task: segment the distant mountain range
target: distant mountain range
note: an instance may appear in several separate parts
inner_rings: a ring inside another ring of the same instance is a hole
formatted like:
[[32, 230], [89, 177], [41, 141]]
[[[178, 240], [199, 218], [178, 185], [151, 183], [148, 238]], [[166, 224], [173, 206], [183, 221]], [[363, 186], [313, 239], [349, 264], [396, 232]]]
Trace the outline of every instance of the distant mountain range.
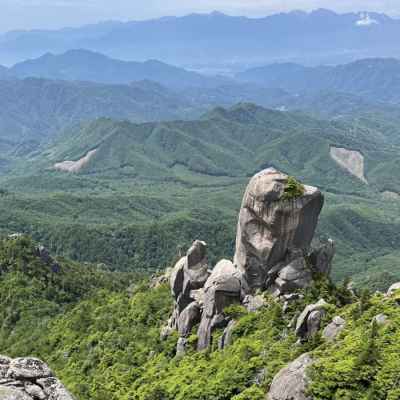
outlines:
[[368, 57], [377, 57], [400, 56], [398, 41], [400, 34], [400, 21], [383, 14], [369, 13], [356, 13], [340, 14], [323, 9], [308, 13], [297, 11], [272, 15], [264, 18], [231, 17], [217, 12], [210, 14], [193, 14], [182, 17], [169, 17], [145, 21], [119, 22], [109, 22], [75, 28], [69, 28], [52, 31], [43, 30], [10, 32], [0, 36], [0, 62], [9, 65], [31, 58], [36, 58], [47, 52], [60, 53], [73, 49], [82, 48], [104, 53], [109, 56], [126, 60], [141, 60], [156, 59], [176, 65], [190, 65], [202, 69], [234, 69], [238, 66], [252, 66], [279, 61], [289, 61], [305, 64], [340, 63]]
[[198, 73], [189, 71], [154, 60], [142, 62], [130, 62], [112, 59], [102, 54], [86, 50], [71, 50], [59, 55], [48, 53], [36, 59], [29, 60], [16, 64], [9, 70], [9, 74], [19, 78], [34, 77], [53, 79], [70, 80], [91, 81], [112, 84], [130, 83], [134, 81], [147, 80], [152, 80], [169, 87], [180, 88], [193, 86], [210, 87], [218, 85], [228, 80], [227, 78], [209, 77], [204, 76]]
[[[345, 119], [361, 116], [383, 121], [386, 131], [388, 122], [395, 131], [400, 117], [400, 61], [393, 59], [368, 59], [334, 67], [306, 67], [295, 64], [276, 64], [249, 70], [236, 75], [236, 79], [212, 78], [154, 61], [148, 63], [122, 62], [90, 51], [78, 50], [68, 52], [60, 56], [48, 55], [16, 65], [10, 69], [0, 68], [0, 137], [3, 141], [0, 150], [1, 155], [34, 149], [66, 128], [81, 122], [103, 117], [141, 122], [197, 118], [211, 108], [218, 106], [229, 107], [237, 103], [250, 102], [266, 107], [283, 111], [300, 111], [325, 118]], [[148, 64], [155, 68], [146, 68]]]
[[355, 183], [362, 185], [362, 180], [354, 178], [334, 161], [330, 152], [331, 146], [354, 150], [362, 153], [366, 163], [365, 172], [370, 184], [383, 188], [390, 187], [396, 191], [400, 189], [400, 180], [391, 176], [397, 168], [397, 146], [387, 142], [390, 138], [377, 134], [377, 130], [369, 129], [366, 125], [314, 119], [304, 115], [270, 110], [251, 104], [240, 104], [230, 108], [217, 107], [196, 120], [186, 121], [168, 121], [140, 124], [134, 124], [126, 121], [122, 122], [102, 118], [67, 131], [39, 157], [42, 168], [61, 167], [76, 167], [82, 174], [131, 175], [152, 179], [163, 179], [176, 177], [179, 167], [193, 174], [204, 174], [212, 176], [246, 176], [270, 165], [301, 176], [308, 176], [319, 185], [336, 187], [340, 181], [341, 188], [348, 179], [348, 190], [353, 190]]
[[334, 66], [325, 66], [309, 67], [293, 63], [276, 63], [239, 72], [232, 78], [220, 76], [209, 76], [153, 60], [142, 62], [127, 62], [111, 58], [99, 53], [81, 49], [68, 51], [60, 55], [46, 54], [38, 58], [19, 63], [10, 68], [0, 67], [0, 79], [21, 78], [32, 77], [57, 80], [94, 82], [106, 84], [127, 84], [137, 81], [153, 81], [167, 88], [182, 92], [190, 89], [192, 98], [206, 100], [212, 104], [231, 104], [245, 100], [256, 102], [262, 105], [270, 105], [265, 102], [263, 88], [285, 91], [292, 94], [326, 92], [347, 93], [366, 98], [370, 101], [400, 102], [400, 61], [393, 58], [375, 58], [358, 60], [351, 63]]
[[394, 102], [398, 103], [400, 99], [400, 61], [396, 59], [375, 59], [365, 59], [344, 65], [332, 66], [307, 67], [296, 64], [274, 64], [245, 71], [236, 75], [237, 79], [267, 87], [280, 88], [292, 92], [317, 92], [323, 90], [327, 90], [335, 92], [346, 92], [376, 100]]

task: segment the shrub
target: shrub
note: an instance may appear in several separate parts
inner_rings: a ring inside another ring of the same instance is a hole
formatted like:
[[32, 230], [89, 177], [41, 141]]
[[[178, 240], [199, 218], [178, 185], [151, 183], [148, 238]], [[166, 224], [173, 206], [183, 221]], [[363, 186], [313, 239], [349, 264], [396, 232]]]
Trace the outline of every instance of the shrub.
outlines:
[[289, 176], [284, 190], [284, 193], [282, 197], [283, 200], [288, 200], [295, 199], [302, 196], [304, 194], [305, 190], [304, 186], [298, 181], [293, 177]]

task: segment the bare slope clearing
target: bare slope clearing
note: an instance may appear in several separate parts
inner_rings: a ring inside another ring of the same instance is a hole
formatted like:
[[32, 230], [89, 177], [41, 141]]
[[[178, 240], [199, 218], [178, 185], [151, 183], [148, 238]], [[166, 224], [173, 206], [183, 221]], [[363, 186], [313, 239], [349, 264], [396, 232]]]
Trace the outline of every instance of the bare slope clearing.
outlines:
[[85, 165], [87, 165], [90, 160], [95, 154], [97, 152], [97, 148], [93, 150], [89, 151], [84, 157], [76, 161], [65, 161], [58, 163], [55, 164], [54, 167], [57, 170], [63, 171], [65, 172], [76, 173], [80, 171]]
[[368, 183], [364, 175], [364, 156], [360, 152], [343, 148], [331, 147], [330, 150], [330, 154], [333, 160], [350, 173], [358, 178], [363, 182]]

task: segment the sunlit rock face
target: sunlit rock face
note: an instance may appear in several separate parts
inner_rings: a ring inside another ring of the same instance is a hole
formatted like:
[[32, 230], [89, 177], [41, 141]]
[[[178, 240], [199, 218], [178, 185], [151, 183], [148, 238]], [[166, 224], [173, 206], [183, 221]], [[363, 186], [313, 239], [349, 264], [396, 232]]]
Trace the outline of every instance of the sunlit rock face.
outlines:
[[[271, 288], [276, 285], [275, 281], [279, 276], [280, 271], [294, 261], [306, 255], [309, 250], [315, 231], [324, 200], [322, 194], [316, 187], [304, 186], [304, 191], [300, 196], [292, 198], [285, 198], [285, 191], [288, 181], [288, 176], [272, 168], [262, 171], [253, 177], [247, 187], [243, 200], [239, 216], [237, 231], [234, 264], [244, 275], [251, 289], [260, 289]], [[309, 279], [297, 266], [302, 262], [298, 260], [293, 267], [296, 271], [289, 271], [299, 282], [302, 288]]]
[[[314, 274], [329, 274], [335, 250], [333, 241], [329, 241], [315, 249], [311, 249], [311, 244], [323, 204], [323, 196], [317, 188], [302, 185], [292, 178], [270, 167], [259, 173], [251, 179], [244, 196], [238, 222], [236, 244], [236, 251], [234, 261], [222, 260], [212, 269], [208, 264], [205, 242], [195, 241], [185, 256], [175, 265], [170, 274], [170, 287], [175, 300], [174, 310], [167, 326], [162, 329], [161, 337], [165, 337], [174, 330], [178, 331], [180, 338], [177, 344], [177, 355], [181, 356], [185, 353], [191, 331], [197, 325], [198, 350], [207, 349], [211, 344], [213, 330], [226, 328], [220, 347], [230, 344], [234, 322], [224, 310], [232, 304], [242, 304], [252, 313], [265, 305], [264, 296], [256, 293], [257, 289], [266, 290], [275, 296], [289, 301], [290, 295], [312, 284]], [[315, 313], [310, 317], [310, 330], [319, 328], [319, 314]]]

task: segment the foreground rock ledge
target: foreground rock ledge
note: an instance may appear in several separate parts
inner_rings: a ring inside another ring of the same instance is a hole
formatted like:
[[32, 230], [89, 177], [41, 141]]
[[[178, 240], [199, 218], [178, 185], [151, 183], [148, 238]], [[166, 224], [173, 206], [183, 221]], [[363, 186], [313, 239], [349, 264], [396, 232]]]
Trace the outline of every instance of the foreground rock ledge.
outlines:
[[0, 400], [75, 400], [63, 385], [53, 374], [49, 367], [41, 360], [34, 358], [20, 358], [12, 359], [8, 357], [0, 355]]

